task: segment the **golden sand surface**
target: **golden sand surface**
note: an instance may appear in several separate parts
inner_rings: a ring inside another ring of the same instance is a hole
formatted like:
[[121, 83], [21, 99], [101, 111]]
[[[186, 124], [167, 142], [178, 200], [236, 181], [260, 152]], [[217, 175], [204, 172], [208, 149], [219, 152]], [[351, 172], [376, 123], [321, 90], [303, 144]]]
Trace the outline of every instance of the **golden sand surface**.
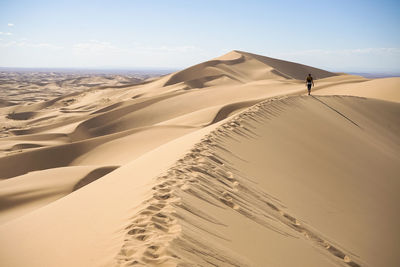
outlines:
[[[58, 82], [38, 80], [37, 88], [24, 95], [23, 83], [16, 78], [11, 86], [2, 83], [0, 159], [0, 261], [4, 266], [400, 266], [400, 216], [398, 212], [400, 199], [400, 78], [369, 79], [359, 76], [334, 73], [299, 64], [239, 51], [232, 51], [225, 55], [152, 80], [127, 80], [120, 75], [103, 82], [104, 77], [73, 78], [67, 85], [77, 91], [67, 93]], [[316, 79], [309, 97], [304, 81], [309, 72]], [[10, 86], [20, 93], [10, 94]]]

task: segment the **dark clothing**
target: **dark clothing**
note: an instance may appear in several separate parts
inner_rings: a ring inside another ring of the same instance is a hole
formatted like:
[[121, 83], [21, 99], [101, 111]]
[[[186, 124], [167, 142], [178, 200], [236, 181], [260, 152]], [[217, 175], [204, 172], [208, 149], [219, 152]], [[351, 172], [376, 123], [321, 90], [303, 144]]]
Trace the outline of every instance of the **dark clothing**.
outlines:
[[310, 95], [311, 89], [311, 88], [314, 84], [313, 82], [313, 78], [311, 76], [312, 75], [307, 76], [306, 81], [306, 82], [308, 90], [308, 95]]

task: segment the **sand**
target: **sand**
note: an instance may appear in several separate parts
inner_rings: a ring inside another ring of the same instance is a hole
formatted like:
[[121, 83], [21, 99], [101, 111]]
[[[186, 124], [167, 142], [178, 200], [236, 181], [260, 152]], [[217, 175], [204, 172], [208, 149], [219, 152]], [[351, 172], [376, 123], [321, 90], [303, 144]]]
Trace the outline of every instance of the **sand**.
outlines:
[[[8, 98], [2, 101], [0, 111], [3, 128], [0, 143], [0, 260], [4, 266], [298, 266], [399, 266], [400, 258], [397, 254], [400, 242], [398, 206], [400, 199], [398, 192], [400, 167], [400, 78], [368, 79], [358, 76], [333, 73], [303, 65], [239, 51], [233, 51], [225, 55], [159, 78], [125, 86], [101, 86], [45, 100], [16, 102]], [[307, 96], [303, 80], [309, 72], [317, 78], [311, 96]]]

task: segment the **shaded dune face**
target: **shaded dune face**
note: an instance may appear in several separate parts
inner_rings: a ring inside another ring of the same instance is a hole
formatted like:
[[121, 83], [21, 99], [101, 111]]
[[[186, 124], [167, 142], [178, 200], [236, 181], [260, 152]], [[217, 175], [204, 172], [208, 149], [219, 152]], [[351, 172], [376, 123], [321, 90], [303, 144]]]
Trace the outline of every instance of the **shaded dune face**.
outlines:
[[28, 120], [34, 117], [37, 114], [34, 112], [22, 112], [18, 113], [11, 113], [7, 115], [8, 120], [9, 119], [16, 120]]
[[204, 80], [208, 78], [210, 79], [214, 79], [218, 77], [224, 76], [224, 75], [232, 79], [236, 79], [233, 75], [229, 75], [229, 73], [225, 73], [219, 66], [228, 66], [237, 65], [245, 62], [245, 57], [242, 55], [233, 55], [237, 58], [222, 60], [211, 60], [188, 68], [182, 71], [180, 71], [172, 75], [165, 84], [165, 86], [175, 84], [180, 82], [187, 81]]
[[[337, 76], [337, 74], [308, 66], [300, 64], [276, 59], [239, 51], [233, 51], [224, 56], [196, 65], [174, 74], [170, 77], [164, 85], [167, 86], [183, 82], [195, 88], [200, 88], [204, 87], [206, 82], [223, 77], [226, 77], [230, 80], [243, 83], [252, 80], [265, 79], [265, 73], [262, 75], [257, 75], [257, 73], [264, 69], [277, 78], [302, 80], [310, 73], [312, 73], [316, 79], [320, 79], [335, 76]], [[247, 75], [243, 76], [242, 69], [246, 69]], [[258, 64], [253, 63], [249, 64], [250, 61], [256, 61]]]
[[338, 74], [330, 72], [320, 69], [301, 64], [286, 61], [267, 57], [249, 53], [239, 51], [242, 54], [254, 58], [263, 63], [273, 68], [277, 72], [282, 74], [282, 76], [286, 77], [291, 79], [304, 80], [307, 75], [311, 74], [317, 79], [327, 78], [329, 77], [338, 76]]
[[[0, 146], [0, 243], [8, 244], [0, 252], [0, 261], [6, 266], [151, 266], [156, 265], [177, 266], [396, 266], [400, 264], [399, 256], [389, 252], [400, 243], [397, 226], [400, 222], [397, 214], [400, 156], [399, 124], [400, 112], [399, 78], [370, 80], [359, 76], [332, 73], [317, 68], [240, 51], [232, 51], [222, 56], [152, 80], [139, 81], [122, 78], [109, 78], [106, 85], [100, 78], [80, 77], [58, 83], [81, 85], [91, 89], [60, 95], [54, 98], [27, 104], [6, 99], [0, 101], [0, 118], [2, 122]], [[307, 96], [304, 81], [309, 72], [316, 79], [311, 96]], [[52, 252], [44, 257], [40, 251]], [[23, 258], [17, 251], [24, 251]]]
[[[239, 266], [261, 266], [267, 262], [289, 266], [294, 264], [305, 265], [361, 266], [386, 264], [393, 265], [397, 260], [393, 257], [378, 260], [370, 256], [371, 252], [351, 245], [354, 239], [362, 243], [369, 240], [354, 232], [352, 227], [362, 228], [361, 232], [373, 232], [375, 225], [372, 214], [387, 213], [379, 208], [387, 199], [398, 198], [395, 190], [385, 191], [400, 184], [395, 174], [400, 170], [399, 138], [392, 135], [391, 127], [399, 130], [399, 104], [395, 104], [352, 97], [289, 97], [257, 104], [229, 120], [207, 135], [173, 166], [157, 179], [150, 198], [144, 201], [141, 211], [136, 214], [125, 229], [125, 242], [117, 258], [117, 263], [132, 262], [139, 264], [193, 264]], [[314, 216], [326, 216], [328, 220], [343, 220], [330, 212], [338, 208], [345, 214], [358, 213], [351, 224], [343, 223], [331, 226], [311, 223]], [[231, 220], [237, 221], [246, 232], [246, 238], [269, 252], [252, 259], [254, 247], [244, 242], [244, 238], [236, 232]], [[367, 181], [372, 184], [383, 182], [383, 189], [375, 194], [384, 194], [385, 198], [375, 197], [361, 204], [347, 204], [355, 198], [371, 197], [371, 185], [363, 184]], [[283, 259], [287, 247], [302, 252], [309, 258], [303, 259], [296, 252], [291, 253], [292, 259]], [[383, 246], [389, 247], [396, 243], [387, 244], [388, 239], [378, 235], [374, 240]], [[389, 235], [397, 228], [397, 222], [385, 221]], [[371, 140], [384, 146], [395, 146], [385, 152], [375, 146]], [[305, 189], [278, 185], [283, 184], [301, 183]], [[302, 209], [306, 209], [309, 217], [300, 216]], [[292, 207], [287, 204], [300, 203], [301, 209]], [[278, 195], [278, 190], [286, 190], [289, 194]], [[303, 245], [310, 246], [311, 251], [300, 249]], [[326, 191], [323, 197], [314, 194], [320, 191]], [[367, 167], [362, 162], [375, 162]], [[319, 204], [309, 209], [317, 199]], [[379, 113], [371, 118], [368, 113]], [[372, 131], [372, 128], [379, 128], [379, 132]], [[392, 243], [396, 238], [390, 237]], [[283, 244], [278, 240], [286, 240]]]

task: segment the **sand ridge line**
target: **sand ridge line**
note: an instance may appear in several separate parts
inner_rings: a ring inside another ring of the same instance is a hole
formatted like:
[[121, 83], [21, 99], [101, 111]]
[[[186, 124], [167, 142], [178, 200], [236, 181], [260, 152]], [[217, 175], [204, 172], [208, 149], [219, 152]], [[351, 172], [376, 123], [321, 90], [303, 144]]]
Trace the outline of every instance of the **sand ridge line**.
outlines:
[[361, 129], [362, 129], [359, 125], [345, 115], [336, 109], [330, 106], [318, 98], [312, 95], [310, 96], [313, 97], [313, 98], [329, 108], [340, 115], [341, 116], [348, 120], [350, 122], [355, 125]]
[[[222, 252], [215, 254], [211, 251], [207, 245], [196, 241], [200, 237], [195, 238], [186, 235], [182, 233], [182, 229], [177, 220], [185, 217], [178, 214], [177, 209], [189, 212], [202, 219], [212, 223], [221, 224], [217, 221], [201, 211], [193, 209], [188, 203], [183, 203], [178, 193], [184, 191], [190, 192], [205, 201], [222, 208], [221, 203], [226, 205], [230, 203], [229, 194], [227, 193], [221, 198], [217, 197], [217, 202], [214, 198], [219, 194], [208, 187], [202, 188], [200, 192], [192, 190], [190, 184], [196, 184], [201, 178], [206, 185], [208, 181], [195, 173], [202, 173], [207, 176], [217, 177], [207, 171], [207, 167], [203, 172], [203, 166], [196, 167], [192, 160], [196, 161], [204, 156], [209, 158], [213, 162], [219, 164], [223, 163], [216, 156], [205, 151], [203, 156], [203, 150], [211, 144], [210, 139], [206, 137], [203, 141], [196, 145], [195, 148], [181, 159], [163, 175], [157, 178], [157, 183], [152, 189], [152, 196], [143, 203], [144, 208], [131, 219], [131, 223], [125, 228], [125, 239], [120, 251], [116, 257], [116, 263], [121, 266], [128, 265], [137, 265], [160, 264], [173, 263], [182, 259], [177, 254], [182, 254], [182, 250], [192, 249], [201, 255], [209, 262], [211, 257], [213, 262], [221, 263], [226, 262], [231, 262], [227, 256], [221, 258], [220, 254], [225, 254]], [[168, 249], [169, 243], [175, 239], [179, 248], [178, 253]], [[244, 266], [243, 262], [236, 264], [236, 260], [232, 262], [232, 266]], [[230, 180], [231, 173], [225, 173], [224, 177]], [[206, 195], [204, 196], [208, 192], [213, 192], [213, 199]], [[251, 129], [243, 126], [250, 133], [252, 133]], [[178, 238], [180, 233], [185, 238]], [[222, 170], [215, 175], [221, 174]], [[236, 187], [239, 183], [234, 183]], [[226, 182], [220, 181], [226, 185]], [[211, 167], [212, 165], [205, 165]]]
[[[264, 202], [272, 211], [272, 215], [269, 211], [268, 213], [286, 225], [305, 236], [309, 240], [320, 247], [326, 250], [333, 255], [343, 260], [348, 266], [361, 266], [355, 262], [339, 248], [334, 246], [332, 243], [324, 239], [318, 234], [313, 231], [308, 227], [304, 225], [297, 219], [289, 214], [282, 211], [275, 205], [270, 202]], [[249, 116], [254, 122], [254, 118], [264, 117], [267, 110], [267, 115], [272, 108], [267, 106], [272, 102], [266, 101], [252, 107], [238, 117], [245, 116], [243, 117]], [[236, 203], [240, 203], [240, 199], [236, 199], [228, 194], [226, 198], [222, 198], [221, 201], [226, 205], [240, 212], [240, 206]], [[235, 128], [240, 127], [240, 123], [236, 121], [230, 123], [224, 128], [231, 131], [228, 131], [242, 136], [239, 139], [244, 136], [240, 133], [235, 132]], [[282, 98], [277, 101], [288, 101], [292, 102], [291, 100], [297, 98]], [[218, 134], [225, 134], [220, 129], [216, 129]], [[247, 192], [256, 192], [252, 189]], [[229, 133], [224, 135], [229, 138]], [[246, 188], [242, 187], [242, 191], [246, 190]], [[249, 214], [243, 213], [245, 215], [249, 216]], [[222, 165], [224, 163], [218, 162]], [[227, 125], [223, 125], [222, 128]]]
[[[285, 110], [285, 105], [293, 105], [299, 97], [281, 97], [264, 101], [253, 106], [235, 116], [204, 137], [200, 143], [196, 144], [192, 150], [176, 163], [168, 172], [157, 179], [157, 184], [153, 188], [152, 197], [146, 201], [146, 207], [134, 217], [131, 225], [126, 228], [127, 232], [125, 242], [117, 258], [118, 265], [125, 263], [144, 265], [151, 264], [179, 263], [188, 264], [202, 262], [208, 265], [246, 266], [251, 264], [234, 253], [215, 244], [211, 245], [202, 240], [200, 233], [213, 235], [221, 239], [225, 239], [216, 232], [201, 225], [200, 221], [224, 226], [223, 222], [194, 207], [187, 199], [193, 197], [221, 209], [229, 208], [268, 229], [284, 236], [295, 238], [304, 238], [329, 255], [333, 255], [347, 265], [353, 267], [360, 266], [342, 249], [332, 243], [288, 213], [283, 211], [285, 207], [270, 195], [258, 189], [256, 185], [247, 177], [234, 168], [221, 154], [229, 152], [226, 148], [221, 151], [225, 138], [234, 139], [238, 142], [243, 138], [257, 138], [257, 133], [253, 130], [256, 125], [277, 116]], [[277, 221], [288, 227], [285, 231], [273, 225]]]
[[[198, 70], [173, 73], [145, 86], [123, 90], [112, 90], [84, 95], [75, 100], [64, 98], [31, 118], [28, 124], [47, 125], [71, 116], [70, 111], [82, 118], [80, 111], [100, 109], [91, 114], [101, 116], [85, 123], [75, 137], [90, 142], [54, 149], [40, 148], [10, 156], [6, 171], [24, 169], [87, 165], [104, 166], [125, 165], [110, 176], [2, 228], [4, 242], [17, 238], [22, 242], [9, 242], [1, 252], [2, 260], [9, 266], [44, 265], [87, 266], [111, 261], [116, 265], [116, 254], [122, 265], [159, 265], [306, 266], [348, 265], [354, 256], [357, 265], [364, 265], [360, 259], [374, 266], [397, 266], [398, 257], [389, 253], [399, 240], [396, 236], [398, 218], [396, 211], [399, 166], [398, 139], [398, 105], [373, 100], [337, 97], [319, 98], [369, 131], [362, 131], [310, 97], [294, 97], [272, 102], [243, 118], [230, 119], [251, 104], [245, 101], [261, 101], [267, 97], [305, 93], [304, 78], [310, 72], [317, 80], [323, 76], [306, 66], [232, 51], [219, 60], [244, 58], [243, 62], [210, 66], [203, 64]], [[315, 94], [353, 94], [357, 89], [362, 96], [385, 96], [389, 100], [394, 99], [397, 80], [384, 82], [380, 80], [356, 83], [353, 75], [325, 73], [329, 76], [316, 82]], [[190, 125], [195, 127], [190, 130], [174, 129], [151, 129], [113, 140], [108, 134], [147, 125]], [[54, 146], [69, 142], [67, 137], [56, 140], [51, 136], [42, 142], [27, 142], [20, 135], [17, 140], [4, 142], [3, 148], [27, 148], [33, 144]], [[183, 94], [141, 109], [123, 109], [136, 101], [149, 100], [171, 92], [184, 92]], [[18, 106], [3, 109], [18, 112], [38, 112], [39, 105], [27, 107]], [[71, 133], [79, 123], [72, 123], [46, 132]], [[172, 76], [177, 77], [172, 86], [163, 86]], [[204, 128], [215, 116], [217, 124]], [[17, 126], [24, 121], [11, 121], [9, 126]], [[355, 83], [336, 86], [345, 80]], [[42, 170], [39, 175], [50, 173], [54, 170]], [[43, 257], [39, 251], [53, 251]], [[73, 251], [74, 257], [67, 255], [62, 251]], [[158, 186], [173, 181], [167, 188]], [[22, 248], [27, 257], [19, 257]], [[370, 94], [363, 93], [370, 87]], [[377, 232], [376, 225], [383, 226]]]
[[[312, 242], [320, 248], [325, 250], [331, 254], [339, 258], [348, 265], [353, 267], [360, 266], [360, 265], [351, 259], [349, 255], [345, 253], [342, 249], [334, 245], [319, 234], [314, 231], [309, 227], [301, 222], [293, 216], [287, 213], [280, 209], [278, 205], [265, 201], [266, 207], [270, 208], [268, 214], [294, 230], [300, 233], [308, 240]], [[272, 108], [267, 106], [275, 104], [270, 101], [264, 101], [250, 108], [245, 112], [238, 116], [245, 116], [243, 117], [249, 116], [253, 118], [256, 117], [264, 117], [264, 120], [261, 120], [262, 123], [265, 119], [265, 115], [269, 113]], [[298, 99], [298, 97], [284, 97], [275, 101], [282, 102], [293, 102], [292, 100]], [[240, 210], [235, 202], [227, 202], [223, 201], [227, 206], [231, 207], [236, 210]], [[235, 122], [228, 125], [234, 128], [240, 127], [240, 123]], [[346, 117], [337, 111], [341, 115], [352, 122], [357, 126], [361, 128], [360, 126], [356, 124]], [[253, 192], [256, 190], [252, 189], [247, 192]], [[251, 120], [257, 122], [255, 123], [260, 123], [260, 121]], [[242, 190], [246, 190], [243, 187]], [[234, 130], [230, 132], [235, 132]]]
[[[216, 263], [230, 262], [229, 257], [222, 257], [214, 254], [207, 245], [195, 241], [200, 237], [195, 238], [184, 235], [181, 227], [178, 223], [178, 218], [185, 218], [177, 213], [178, 208], [209, 222], [221, 224], [197, 209], [194, 213], [194, 209], [187, 203], [183, 203], [177, 192], [186, 191], [207, 202], [222, 208], [221, 203], [232, 207], [232, 200], [228, 192], [217, 192], [207, 185], [209, 177], [215, 178], [222, 174], [228, 181], [232, 182], [232, 172], [225, 173], [221, 170], [215, 173], [212, 171], [213, 163], [222, 164], [218, 156], [206, 151], [208, 147], [214, 144], [213, 139], [217, 140], [221, 137], [226, 136], [226, 132], [218, 127], [213, 134], [208, 135], [198, 144], [163, 175], [157, 178], [157, 184], [153, 187], [152, 196], [144, 202], [144, 208], [132, 218], [130, 225], [125, 228], [125, 242], [116, 258], [117, 264], [122, 266], [126, 264], [131, 265], [164, 264], [182, 259], [167, 248], [172, 240], [176, 239], [181, 255], [183, 250], [192, 250], [203, 256], [206, 262], [210, 262], [210, 258]], [[244, 136], [254, 133], [244, 125], [243, 127], [248, 133], [235, 129], [237, 133], [241, 132]], [[203, 185], [198, 192], [192, 185], [199, 183], [200, 180]], [[221, 127], [228, 128], [238, 122], [226, 122]], [[246, 266], [243, 262], [239, 265], [233, 262], [232, 266]], [[212, 161], [207, 163], [201, 159], [207, 158]], [[218, 180], [223, 184], [229, 187], [226, 181]], [[164, 220], [163, 224], [159, 220], [160, 215]], [[239, 182], [233, 182], [233, 186], [238, 186]], [[223, 197], [218, 197], [219, 193], [223, 193]], [[158, 254], [153, 251], [156, 246]], [[185, 238], [178, 238], [179, 234]], [[200, 164], [195, 163], [200, 159]], [[151, 254], [147, 253], [150, 248]]]

